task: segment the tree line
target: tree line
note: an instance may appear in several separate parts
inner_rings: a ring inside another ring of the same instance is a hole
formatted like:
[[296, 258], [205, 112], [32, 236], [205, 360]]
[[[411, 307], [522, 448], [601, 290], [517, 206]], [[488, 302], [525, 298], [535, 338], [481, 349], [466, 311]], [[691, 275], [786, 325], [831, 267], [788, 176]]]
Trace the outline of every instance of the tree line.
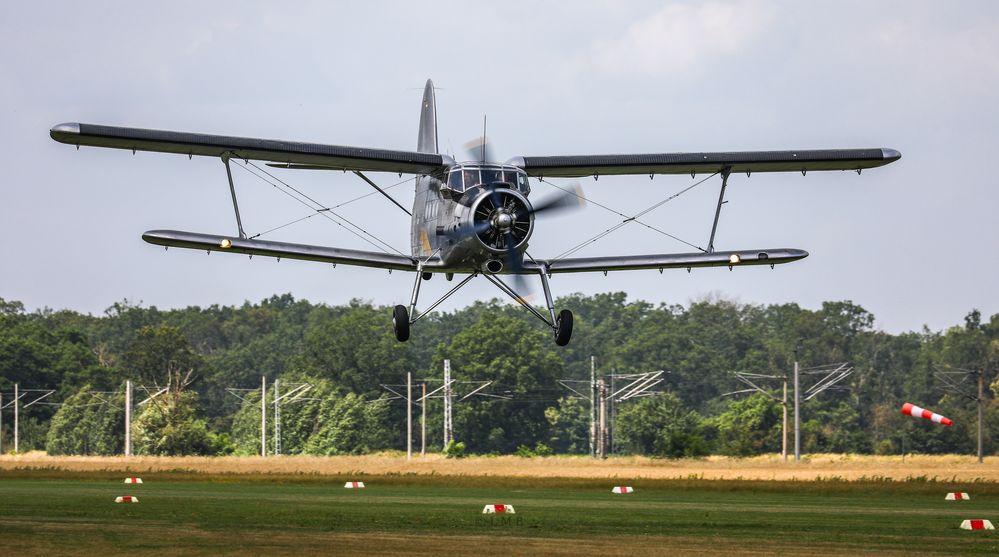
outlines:
[[[657, 395], [617, 403], [612, 419], [614, 452], [670, 457], [718, 454], [745, 456], [780, 451], [782, 411], [778, 381], [770, 383], [772, 397], [762, 394], [724, 396], [740, 387], [731, 374], [736, 371], [785, 376], [797, 360], [804, 367], [849, 361], [857, 370], [837, 389], [827, 391], [802, 406], [802, 438], [804, 451], [885, 454], [974, 452], [976, 405], [956, 391], [940, 373], [967, 370], [985, 375], [986, 453], [997, 450], [988, 431], [998, 431], [999, 314], [986, 321], [973, 309], [961, 323], [944, 330], [890, 334], [874, 329], [874, 315], [850, 301], [827, 302], [814, 311], [791, 304], [757, 305], [708, 298], [685, 305], [648, 303], [617, 293], [566, 296], [557, 302], [576, 313], [576, 333], [568, 348], [555, 347], [549, 332], [520, 308], [494, 300], [424, 318], [408, 343], [395, 342], [389, 308], [356, 300], [338, 307], [312, 303], [284, 294], [238, 307], [216, 306], [163, 310], [123, 301], [97, 316], [66, 310], [26, 311], [21, 302], [0, 300], [0, 390], [7, 405], [14, 387], [55, 389], [54, 395], [20, 412], [20, 450], [44, 449], [52, 454], [121, 454], [124, 440], [124, 381], [137, 385], [131, 437], [137, 454], [259, 454], [261, 377], [309, 388], [281, 403], [281, 448], [283, 454], [354, 454], [405, 448], [405, 404], [382, 386], [404, 384], [407, 371], [430, 391], [440, 387], [444, 359], [450, 360], [458, 394], [454, 408], [454, 434], [472, 454], [584, 454], [589, 450], [590, 404], [559, 384], [558, 379], [589, 381], [593, 356], [598, 376], [666, 370]], [[426, 403], [428, 450], [439, 451], [442, 443], [443, 400], [431, 397]], [[898, 409], [907, 400], [955, 419], [949, 429], [902, 416]], [[6, 452], [12, 447], [11, 406], [4, 409], [0, 439]], [[476, 396], [462, 397], [483, 381], [493, 381]], [[268, 438], [273, 452], [273, 415], [268, 416]], [[967, 379], [952, 372], [951, 381]], [[273, 409], [272, 389], [266, 402]]]

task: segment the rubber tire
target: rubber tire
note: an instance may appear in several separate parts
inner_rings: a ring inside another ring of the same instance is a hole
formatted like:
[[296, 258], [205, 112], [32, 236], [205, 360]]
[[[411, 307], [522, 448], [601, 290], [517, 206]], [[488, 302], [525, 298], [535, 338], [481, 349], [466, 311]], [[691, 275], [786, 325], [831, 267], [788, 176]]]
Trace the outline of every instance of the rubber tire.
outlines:
[[393, 311], [393, 327], [396, 338], [400, 342], [406, 342], [410, 337], [410, 324], [408, 311], [406, 307], [402, 305], [396, 305]]
[[569, 342], [571, 338], [573, 330], [573, 313], [568, 309], [560, 311], [556, 325], [555, 338], [555, 343], [559, 346], [566, 346]]

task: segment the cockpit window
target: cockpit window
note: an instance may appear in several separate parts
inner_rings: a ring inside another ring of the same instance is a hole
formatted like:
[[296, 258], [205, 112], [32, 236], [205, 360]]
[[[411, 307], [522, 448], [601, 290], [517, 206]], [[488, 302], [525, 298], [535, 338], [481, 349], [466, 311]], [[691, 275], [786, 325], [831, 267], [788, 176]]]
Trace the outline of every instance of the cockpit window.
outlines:
[[466, 187], [470, 188], [481, 183], [478, 169], [464, 169], [464, 182]]
[[519, 188], [522, 192], [526, 194], [530, 192], [530, 187], [528, 178], [526, 173], [520, 172], [518, 175], [518, 184]]
[[457, 192], [463, 192], [464, 188], [462, 182], [462, 170], [455, 170], [450, 173], [448, 181], [448, 187], [453, 190]]
[[483, 168], [481, 171], [482, 179], [482, 183], [487, 184], [503, 181], [501, 172], [499, 169], [491, 168]]

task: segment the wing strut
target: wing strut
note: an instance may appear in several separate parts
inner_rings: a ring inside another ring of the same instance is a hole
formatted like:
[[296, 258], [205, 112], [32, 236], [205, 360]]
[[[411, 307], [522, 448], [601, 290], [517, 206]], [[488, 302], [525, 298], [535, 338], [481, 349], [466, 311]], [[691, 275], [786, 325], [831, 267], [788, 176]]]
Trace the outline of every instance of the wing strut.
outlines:
[[707, 249], [707, 253], [714, 253], [714, 240], [720, 215], [721, 208], [724, 203], [724, 198], [727, 186], [727, 181], [731, 171], [731, 166], [727, 166], [721, 169], [722, 182], [711, 231]]
[[393, 203], [407, 214], [412, 217], [412, 213], [404, 207], [384, 190], [377, 185], [360, 171], [354, 171], [355, 174], [376, 190]]
[[224, 153], [221, 157], [223, 163], [226, 169], [230, 191], [232, 199], [238, 230], [239, 239], [246, 239], [247, 237], [244, 231], [241, 221], [231, 170], [229, 163], [230, 156], [228, 153]]

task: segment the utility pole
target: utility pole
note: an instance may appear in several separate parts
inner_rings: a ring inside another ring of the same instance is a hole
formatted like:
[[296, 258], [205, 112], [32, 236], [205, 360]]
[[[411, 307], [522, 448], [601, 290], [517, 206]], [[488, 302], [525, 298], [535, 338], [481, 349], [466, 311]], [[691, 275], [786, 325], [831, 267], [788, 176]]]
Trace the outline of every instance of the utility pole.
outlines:
[[591, 355], [591, 370], [590, 389], [591, 393], [590, 402], [590, 430], [589, 443], [590, 454], [591, 458], [596, 458], [596, 408], [597, 388], [595, 376], [595, 356]]
[[788, 456], [788, 381], [786, 375], [783, 378], [783, 387], [782, 408], [783, 412], [782, 433], [782, 455], [784, 462], [787, 462]]
[[444, 407], [444, 422], [443, 426], [444, 430], [444, 449], [446, 449], [452, 440], [453, 431], [452, 422], [452, 403], [451, 368], [449, 359], [444, 359], [444, 391], [443, 395]]
[[16, 382], [14, 385], [14, 432], [13, 430], [14, 438], [14, 452], [16, 455], [19, 451], [19, 430], [18, 432], [19, 424], [19, 391], [18, 393], [19, 386]]
[[130, 380], [126, 380], [125, 391], [125, 432], [124, 453], [126, 457], [131, 456], [132, 453], [131, 448], [131, 421], [132, 399], [132, 383]]
[[606, 427], [607, 421], [606, 402], [606, 386], [604, 378], [598, 381], [598, 394], [599, 418], [597, 450], [599, 459], [606, 458], [606, 448], [607, 434]]
[[794, 388], [794, 440], [795, 460], [796, 464], [800, 462], [800, 398], [799, 363], [796, 356], [794, 364], [793, 378]]
[[977, 373], [977, 459], [979, 464], [983, 463], [983, 436], [984, 424], [983, 415], [984, 393], [984, 369], [980, 368]]
[[406, 399], [407, 417], [407, 460], [412, 460], [412, 376], [411, 372], [407, 372], [407, 395]]
[[422, 414], [421, 417], [421, 452], [420, 450], [421, 457], [425, 456], [426, 448], [426, 409], [427, 403], [426, 394], [426, 383], [422, 382], [422, 395], [421, 402], [422, 400], [421, 409]]
[[267, 416], [266, 407], [266, 376], [262, 376], [261, 381], [261, 426], [260, 431], [261, 439], [260, 443], [261, 449], [261, 456], [265, 458], [267, 453], [266, 448], [266, 414]]
[[[608, 454], [614, 454], [616, 433], [616, 402], [615, 377], [616, 373], [610, 374], [610, 389], [608, 398], [609, 406], [609, 419], [607, 423], [607, 434], [608, 439], [605, 443], [605, 448]], [[612, 368], [612, 373], [617, 370]]]
[[273, 393], [274, 401], [274, 455], [281, 455], [281, 422], [279, 396], [279, 379], [275, 378], [274, 383], [274, 395]]

